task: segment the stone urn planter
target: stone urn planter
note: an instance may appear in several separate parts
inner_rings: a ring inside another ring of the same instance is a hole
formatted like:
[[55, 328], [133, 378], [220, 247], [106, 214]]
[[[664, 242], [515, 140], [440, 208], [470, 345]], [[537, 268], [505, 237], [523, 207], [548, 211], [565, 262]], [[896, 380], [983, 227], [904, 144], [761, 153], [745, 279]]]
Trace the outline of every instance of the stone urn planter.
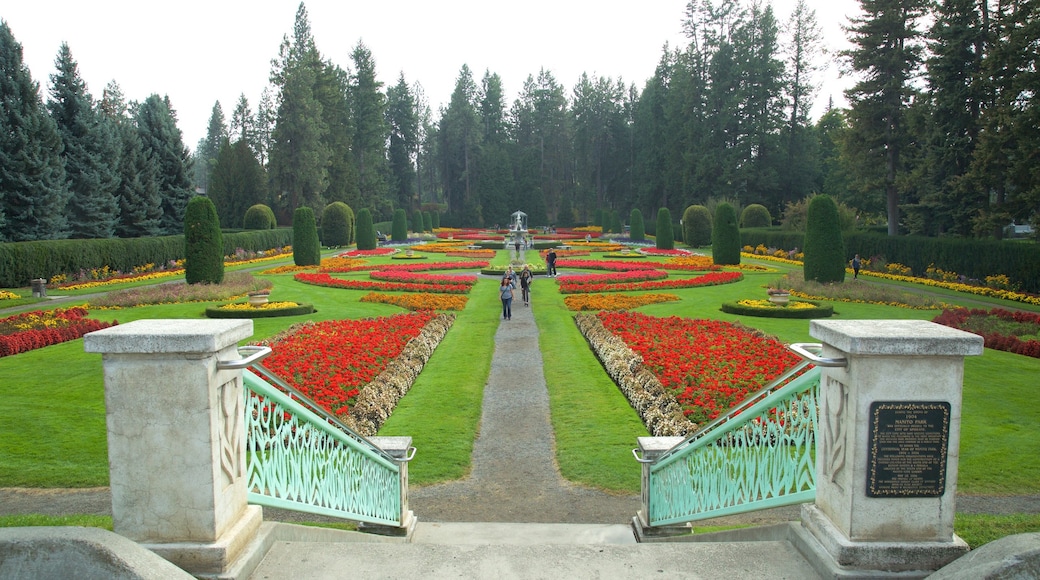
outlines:
[[248, 297], [249, 304], [255, 307], [257, 307], [268, 303], [269, 299], [269, 293], [251, 293]]
[[790, 294], [788, 292], [773, 290], [769, 291], [769, 301], [779, 306], [786, 306], [789, 302], [790, 298]]

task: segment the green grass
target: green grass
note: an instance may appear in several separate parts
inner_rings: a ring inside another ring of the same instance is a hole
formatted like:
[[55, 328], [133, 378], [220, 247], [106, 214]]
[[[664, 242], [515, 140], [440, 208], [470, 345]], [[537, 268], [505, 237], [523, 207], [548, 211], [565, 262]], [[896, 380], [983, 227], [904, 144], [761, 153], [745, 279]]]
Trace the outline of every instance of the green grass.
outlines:
[[23, 515], [14, 515], [0, 516], [0, 528], [17, 527], [42, 527], [67, 526], [100, 528], [113, 531], [113, 522], [111, 516], [102, 516], [74, 514], [63, 516], [53, 516], [37, 514], [27, 514]]
[[955, 533], [963, 539], [969, 545], [971, 549], [975, 549], [985, 544], [1009, 535], [1036, 532], [1040, 532], [1040, 514], [1018, 514], [998, 515], [956, 514], [954, 522]]

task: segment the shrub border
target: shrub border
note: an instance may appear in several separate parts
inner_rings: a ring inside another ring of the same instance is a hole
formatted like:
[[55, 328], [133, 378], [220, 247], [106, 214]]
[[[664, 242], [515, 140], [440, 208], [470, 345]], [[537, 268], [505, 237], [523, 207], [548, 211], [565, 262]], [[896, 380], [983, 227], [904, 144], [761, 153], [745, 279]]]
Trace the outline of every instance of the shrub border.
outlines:
[[823, 318], [832, 316], [834, 312], [832, 305], [822, 305], [818, 302], [807, 300], [796, 300], [800, 302], [813, 304], [816, 308], [801, 308], [797, 309], [779, 308], [759, 308], [741, 305], [735, 301], [722, 303], [720, 311], [731, 314], [771, 318], [794, 319], [800, 319]]
[[223, 319], [247, 319], [295, 316], [309, 314], [316, 312], [312, 304], [304, 303], [293, 307], [260, 309], [250, 310], [225, 310], [218, 306], [207, 307], [205, 313], [208, 318]]

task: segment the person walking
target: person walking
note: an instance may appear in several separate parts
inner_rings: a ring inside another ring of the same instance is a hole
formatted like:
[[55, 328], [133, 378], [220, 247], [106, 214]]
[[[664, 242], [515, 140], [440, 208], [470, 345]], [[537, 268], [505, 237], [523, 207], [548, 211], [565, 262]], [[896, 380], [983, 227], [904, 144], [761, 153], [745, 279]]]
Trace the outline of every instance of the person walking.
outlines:
[[513, 285], [508, 277], [503, 277], [499, 290], [502, 307], [503, 320], [511, 320], [511, 304], [513, 297]]
[[550, 248], [550, 249], [546, 257], [547, 267], [547, 276], [552, 277], [556, 277], [556, 265], [557, 255], [554, 248]]
[[861, 266], [861, 261], [859, 255], [855, 254], [851, 262], [852, 269], [854, 270], [854, 279], [857, 279]]
[[519, 279], [522, 292], [522, 297], [525, 305], [529, 307], [530, 291], [530, 287], [533, 280], [533, 274], [528, 265], [525, 265], [519, 276]]

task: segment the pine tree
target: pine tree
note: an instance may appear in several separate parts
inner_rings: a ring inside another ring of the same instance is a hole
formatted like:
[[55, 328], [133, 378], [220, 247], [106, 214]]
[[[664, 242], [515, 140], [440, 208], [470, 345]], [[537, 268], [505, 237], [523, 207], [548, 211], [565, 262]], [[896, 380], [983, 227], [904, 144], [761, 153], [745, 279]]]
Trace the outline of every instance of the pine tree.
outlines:
[[245, 140], [239, 140], [232, 144], [225, 144], [220, 151], [210, 175], [210, 188], [207, 194], [214, 204], [223, 228], [234, 228], [241, 224], [245, 214], [249, 207], [262, 202], [267, 199], [267, 179], [263, 169], [255, 158], [251, 149]]
[[119, 138], [120, 148], [118, 172], [119, 178], [116, 194], [119, 207], [119, 217], [115, 232], [117, 236], [124, 238], [154, 236], [161, 235], [160, 225], [162, 210], [157, 178], [157, 168], [144, 150], [140, 135], [134, 122], [128, 115], [128, 109], [119, 86], [113, 81], [105, 88], [99, 108], [101, 112], [116, 128]]
[[200, 141], [194, 158], [195, 180], [195, 185], [203, 190], [208, 192], [210, 174], [214, 167], [221, 150], [229, 140], [229, 135], [223, 111], [219, 101], [215, 101], [208, 124], [206, 137]]
[[154, 165], [157, 184], [161, 199], [162, 216], [160, 222], [161, 231], [168, 236], [183, 231], [184, 213], [188, 202], [194, 195], [191, 189], [191, 179], [192, 163], [190, 153], [183, 144], [181, 131], [177, 128], [175, 115], [166, 99], [153, 94], [138, 106], [136, 116], [137, 126], [145, 157]]
[[249, 103], [244, 94], [241, 93], [232, 115], [229, 127], [229, 140], [233, 143], [241, 140], [249, 144], [253, 144], [255, 132], [254, 125], [255, 120], [251, 111]]
[[393, 197], [396, 205], [402, 207], [412, 207], [417, 201], [415, 160], [419, 145], [418, 137], [419, 129], [415, 100], [402, 72], [399, 78], [397, 84], [387, 90], [387, 118], [390, 130], [388, 153], [390, 171], [394, 179], [395, 189]]
[[387, 159], [386, 145], [391, 132], [387, 120], [387, 102], [382, 90], [382, 83], [376, 80], [375, 62], [370, 50], [360, 41], [350, 55], [355, 67], [350, 79], [350, 91], [354, 125], [353, 152], [358, 175], [361, 204], [371, 207], [378, 206], [390, 197], [389, 170]]
[[21, 45], [16, 41], [7, 23], [0, 19], [0, 239], [12, 241], [59, 239], [67, 237], [68, 226], [64, 211], [69, 196], [62, 153], [63, 146], [55, 122], [45, 111], [38, 89], [23, 61]]
[[67, 44], [63, 43], [55, 62], [57, 73], [51, 77], [51, 99], [48, 104], [48, 109], [57, 126], [64, 145], [64, 158], [70, 196], [66, 209], [71, 238], [111, 238], [115, 232], [119, 216], [116, 191], [120, 182], [118, 168], [121, 146], [115, 125], [106, 117], [95, 111], [93, 100], [80, 76], [78, 67]]

